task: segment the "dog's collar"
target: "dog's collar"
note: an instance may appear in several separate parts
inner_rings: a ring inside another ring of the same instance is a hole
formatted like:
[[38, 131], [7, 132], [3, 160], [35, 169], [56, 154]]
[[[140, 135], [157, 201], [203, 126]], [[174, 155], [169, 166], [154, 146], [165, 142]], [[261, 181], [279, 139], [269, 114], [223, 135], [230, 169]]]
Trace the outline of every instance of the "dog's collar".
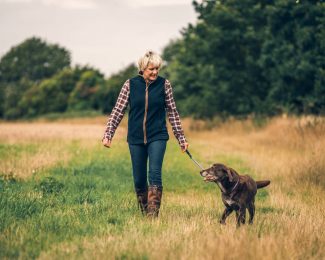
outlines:
[[239, 183], [239, 177], [236, 183], [233, 187], [230, 192], [231, 193], [236, 189]]
[[237, 187], [239, 183], [239, 177], [236, 183], [233, 187], [230, 192], [226, 192], [228, 191], [223, 187], [222, 183], [218, 181], [217, 184], [221, 190], [224, 194], [232, 194], [233, 190], [234, 192]]

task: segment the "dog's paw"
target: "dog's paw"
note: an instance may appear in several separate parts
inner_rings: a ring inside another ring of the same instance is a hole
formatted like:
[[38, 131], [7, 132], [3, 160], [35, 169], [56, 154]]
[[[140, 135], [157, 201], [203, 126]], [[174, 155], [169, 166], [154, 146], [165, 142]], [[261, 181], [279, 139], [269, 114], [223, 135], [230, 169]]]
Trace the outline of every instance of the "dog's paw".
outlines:
[[219, 223], [223, 225], [226, 225], [226, 222], [222, 220], [220, 220]]

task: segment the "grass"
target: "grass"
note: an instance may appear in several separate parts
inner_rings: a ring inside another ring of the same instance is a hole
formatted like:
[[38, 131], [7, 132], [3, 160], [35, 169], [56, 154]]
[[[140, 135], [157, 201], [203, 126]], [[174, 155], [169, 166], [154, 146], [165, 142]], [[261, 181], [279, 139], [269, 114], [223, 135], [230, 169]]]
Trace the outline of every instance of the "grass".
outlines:
[[[228, 121], [209, 131], [190, 131], [190, 126], [197, 123], [189, 120], [184, 121], [192, 155], [205, 166], [218, 161], [229, 165], [242, 173], [248, 173], [256, 179], [271, 179], [271, 186], [258, 191], [256, 199], [256, 219], [253, 225], [236, 229], [234, 214], [229, 217], [226, 226], [220, 226], [218, 220], [223, 210], [220, 195], [216, 185], [204, 183], [198, 174], [198, 170], [185, 154], [181, 153], [174, 139], [169, 140], [163, 168], [164, 193], [160, 217], [154, 221], [143, 218], [137, 208], [133, 187], [130, 161], [125, 136], [125, 121], [118, 130], [111, 149], [104, 149], [100, 143], [104, 123], [106, 119], [102, 118], [102, 124], [94, 122], [90, 119], [79, 119], [71, 124], [63, 122], [4, 123], [0, 125], [0, 153], [1, 157], [0, 198], [0, 259], [7, 259], [85, 259], [89, 258], [104, 259], [259, 259], [320, 259], [325, 257], [323, 229], [324, 223], [324, 188], [325, 134], [322, 123], [303, 123], [307, 119], [277, 118], [269, 121], [263, 126], [255, 126], [253, 121]], [[15, 169], [9, 172], [5, 166], [24, 159], [22, 164], [16, 164]], [[38, 171], [31, 172], [34, 167]]]

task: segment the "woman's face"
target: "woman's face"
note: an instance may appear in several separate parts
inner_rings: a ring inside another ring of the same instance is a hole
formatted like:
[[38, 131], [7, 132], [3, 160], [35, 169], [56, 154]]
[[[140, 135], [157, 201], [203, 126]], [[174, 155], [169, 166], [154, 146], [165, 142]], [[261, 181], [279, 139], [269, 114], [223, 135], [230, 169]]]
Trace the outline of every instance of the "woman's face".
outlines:
[[145, 80], [148, 80], [153, 81], [157, 79], [159, 70], [159, 67], [152, 65], [154, 64], [149, 64], [149, 65], [143, 72], [143, 76]]

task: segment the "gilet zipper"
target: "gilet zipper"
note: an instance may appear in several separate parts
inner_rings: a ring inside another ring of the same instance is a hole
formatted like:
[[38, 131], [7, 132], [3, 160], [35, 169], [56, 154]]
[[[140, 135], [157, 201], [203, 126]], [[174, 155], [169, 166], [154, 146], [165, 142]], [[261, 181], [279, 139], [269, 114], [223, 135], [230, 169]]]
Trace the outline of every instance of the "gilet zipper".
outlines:
[[147, 142], [146, 124], [147, 117], [148, 105], [148, 88], [150, 84], [146, 81], [145, 98], [145, 110], [143, 124], [144, 141], [144, 144], [148, 143]]

